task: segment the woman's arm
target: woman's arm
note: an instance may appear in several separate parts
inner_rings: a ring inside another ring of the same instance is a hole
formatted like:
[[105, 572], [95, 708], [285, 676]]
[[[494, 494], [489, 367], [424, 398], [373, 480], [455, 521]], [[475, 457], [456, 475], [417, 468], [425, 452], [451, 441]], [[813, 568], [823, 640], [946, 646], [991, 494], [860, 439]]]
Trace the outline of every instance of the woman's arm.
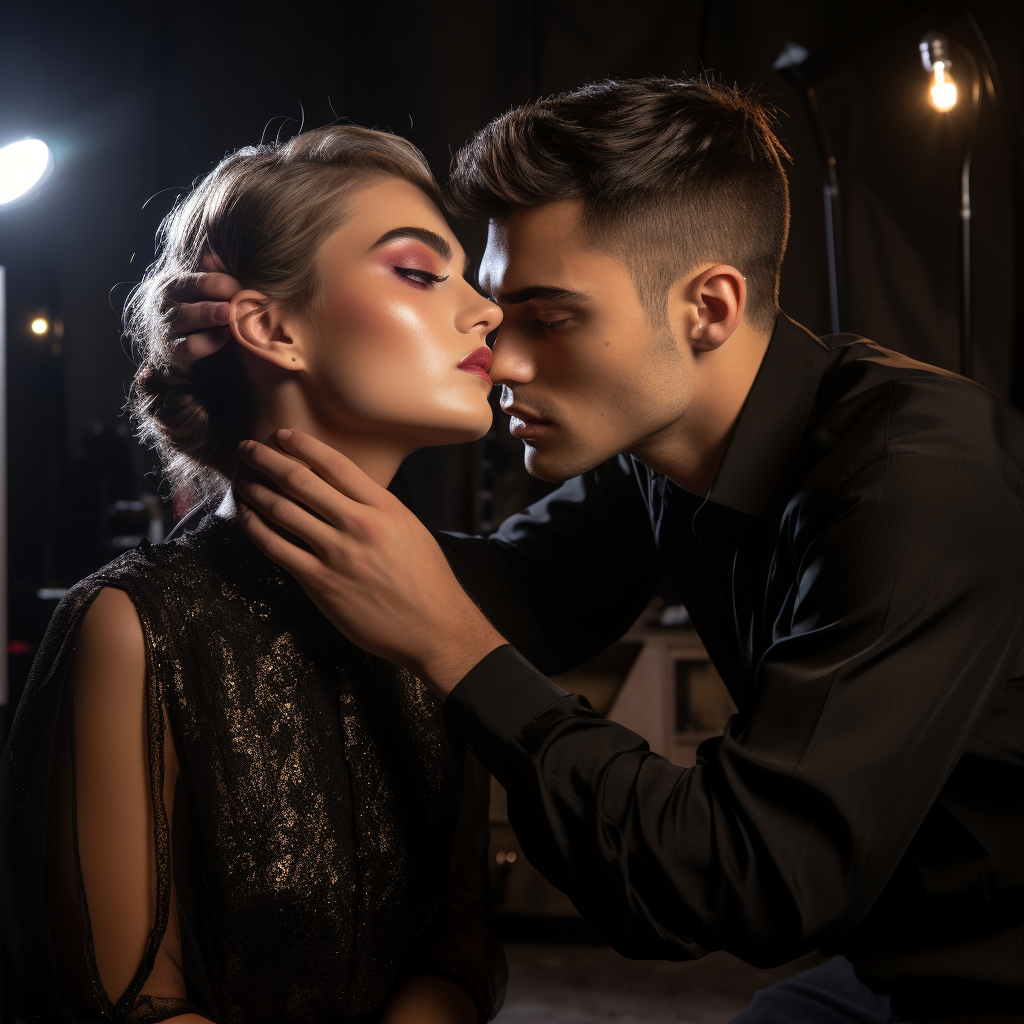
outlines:
[[[477, 1024], [478, 1014], [476, 1006], [464, 988], [447, 978], [430, 975], [420, 975], [410, 979], [399, 988], [389, 1001], [381, 1018], [380, 1024]], [[192, 1024], [191, 1018], [175, 1018], [182, 1024]]]
[[[507, 975], [504, 953], [491, 928], [488, 858], [490, 776], [472, 755], [465, 755], [463, 793], [458, 824], [454, 838], [445, 893], [434, 919], [415, 947], [406, 956], [402, 975], [410, 980], [397, 990], [396, 1000], [408, 991], [411, 995], [397, 1006], [446, 1006], [449, 1016], [436, 1019], [461, 1024], [463, 1010], [472, 1010], [466, 1024], [492, 1020], [502, 1005]], [[394, 1024], [412, 1022], [416, 1015], [396, 1017]], [[384, 1021], [391, 1024], [391, 1019], [385, 1015]]]
[[[96, 596], [79, 629], [53, 760], [47, 863], [48, 910], [65, 994], [70, 1002], [110, 1012], [108, 1007], [95, 1005], [103, 995], [113, 1005], [135, 982], [139, 995], [181, 1001], [180, 1010], [188, 1007], [172, 886], [165, 929], [158, 920], [158, 889], [172, 885], [169, 878], [158, 879], [155, 832], [158, 818], [168, 831], [178, 764], [168, 734], [162, 756], [150, 749], [152, 730], [147, 718], [146, 650], [141, 624], [131, 599], [121, 590], [106, 587]], [[139, 980], [144, 963], [151, 958], [147, 976]], [[174, 1019], [201, 1020], [197, 1015], [187, 1014]], [[159, 765], [163, 767], [163, 786], [159, 786]]]

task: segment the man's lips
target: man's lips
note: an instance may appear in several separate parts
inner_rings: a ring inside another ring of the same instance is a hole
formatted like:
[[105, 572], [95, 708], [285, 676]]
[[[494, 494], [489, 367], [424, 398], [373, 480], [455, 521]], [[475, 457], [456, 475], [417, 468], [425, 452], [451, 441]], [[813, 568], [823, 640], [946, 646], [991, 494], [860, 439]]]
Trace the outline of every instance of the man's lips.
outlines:
[[488, 384], [492, 384], [489, 372], [492, 362], [492, 352], [487, 346], [480, 346], [463, 359], [458, 365], [459, 369], [478, 376], [486, 380]]
[[528, 411], [516, 404], [502, 406], [502, 411], [511, 417], [509, 427], [510, 434], [518, 438], [531, 437], [537, 436], [553, 425], [551, 421], [538, 416]]

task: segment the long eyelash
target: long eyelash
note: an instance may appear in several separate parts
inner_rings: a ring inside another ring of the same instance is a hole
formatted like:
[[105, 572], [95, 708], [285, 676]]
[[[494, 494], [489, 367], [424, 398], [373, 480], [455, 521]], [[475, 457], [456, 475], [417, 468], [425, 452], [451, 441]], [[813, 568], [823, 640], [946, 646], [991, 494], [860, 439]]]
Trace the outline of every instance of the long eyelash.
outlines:
[[551, 329], [556, 328], [568, 322], [571, 318], [567, 317], [556, 321], [550, 321], [536, 320], [535, 323], [539, 326], [546, 329]]
[[423, 270], [398, 266], [392, 268], [401, 275], [413, 280], [419, 277], [424, 279], [431, 284], [437, 284], [442, 283], [447, 280], [449, 276], [447, 273], [443, 275], [436, 275]]

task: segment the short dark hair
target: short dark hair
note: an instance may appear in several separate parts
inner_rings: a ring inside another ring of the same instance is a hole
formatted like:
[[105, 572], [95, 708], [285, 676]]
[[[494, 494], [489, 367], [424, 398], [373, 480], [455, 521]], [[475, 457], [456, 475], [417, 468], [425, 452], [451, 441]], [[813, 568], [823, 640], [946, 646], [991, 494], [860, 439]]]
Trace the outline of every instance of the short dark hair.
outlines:
[[597, 82], [567, 93], [527, 103], [500, 116], [475, 135], [456, 156], [447, 192], [452, 213], [468, 219], [497, 218], [555, 200], [575, 199], [583, 203], [583, 227], [592, 242], [625, 260], [652, 323], [661, 320], [667, 288], [685, 272], [704, 262], [725, 262], [738, 268], [748, 280], [747, 321], [761, 329], [770, 329], [778, 311], [778, 281], [789, 225], [788, 186], [781, 159], [789, 157], [773, 132], [771, 114], [753, 95], [711, 80], [646, 79]]

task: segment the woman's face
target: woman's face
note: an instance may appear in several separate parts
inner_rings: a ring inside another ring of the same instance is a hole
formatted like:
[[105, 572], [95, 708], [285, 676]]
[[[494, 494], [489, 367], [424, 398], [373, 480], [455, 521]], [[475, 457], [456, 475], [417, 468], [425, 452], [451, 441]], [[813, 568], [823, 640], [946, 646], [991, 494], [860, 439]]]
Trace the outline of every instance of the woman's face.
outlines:
[[465, 254], [437, 207], [423, 191], [399, 178], [384, 178], [372, 182], [348, 200], [346, 221], [324, 243], [318, 257], [321, 293], [316, 314], [304, 317], [304, 387], [316, 418], [340, 431], [359, 430], [408, 438], [411, 447], [478, 439], [489, 429], [493, 417], [488, 403], [490, 354], [485, 338], [500, 323], [501, 311], [463, 278]]

